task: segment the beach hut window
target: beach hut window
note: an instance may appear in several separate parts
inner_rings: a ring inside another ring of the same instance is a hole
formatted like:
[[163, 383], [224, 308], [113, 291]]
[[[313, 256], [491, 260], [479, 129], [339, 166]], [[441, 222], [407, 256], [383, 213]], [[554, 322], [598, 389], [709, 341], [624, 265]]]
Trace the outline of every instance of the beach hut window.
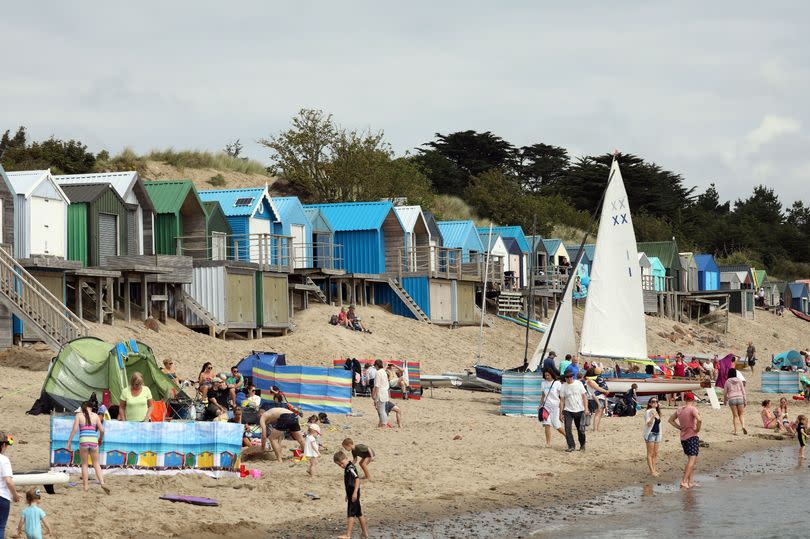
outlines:
[[254, 198], [255, 197], [241, 197], [236, 200], [234, 204], [235, 207], [240, 207], [251, 206], [253, 202]]

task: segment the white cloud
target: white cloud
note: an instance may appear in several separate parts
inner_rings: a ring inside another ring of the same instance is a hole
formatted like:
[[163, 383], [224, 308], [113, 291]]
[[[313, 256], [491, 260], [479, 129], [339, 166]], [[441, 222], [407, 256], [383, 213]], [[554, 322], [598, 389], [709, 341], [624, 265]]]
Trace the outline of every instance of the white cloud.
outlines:
[[759, 126], [748, 133], [746, 138], [751, 151], [757, 151], [764, 145], [784, 135], [798, 132], [800, 129], [800, 122], [793, 118], [769, 114], [764, 116]]

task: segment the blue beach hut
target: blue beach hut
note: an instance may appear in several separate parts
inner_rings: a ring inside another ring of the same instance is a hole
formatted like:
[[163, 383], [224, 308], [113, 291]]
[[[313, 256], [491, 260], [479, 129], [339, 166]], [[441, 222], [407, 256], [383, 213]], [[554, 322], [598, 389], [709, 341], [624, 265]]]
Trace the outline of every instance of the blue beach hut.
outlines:
[[335, 269], [334, 257], [341, 257], [334, 252], [334, 232], [332, 227], [325, 215], [319, 208], [308, 207], [304, 207], [304, 212], [308, 219], [312, 233], [312, 265], [314, 268]]
[[806, 314], [810, 313], [810, 291], [807, 284], [798, 282], [787, 284], [784, 295], [785, 305], [791, 308]]
[[439, 221], [437, 225], [442, 235], [444, 247], [457, 249], [461, 249], [462, 253], [462, 262], [470, 262], [471, 254], [484, 253], [486, 248], [484, 247], [473, 221], [469, 220], [463, 220], [459, 221]]
[[[577, 267], [577, 274], [581, 277], [590, 276], [590, 269], [592, 265], [592, 259], [588, 248], [583, 248], [582, 256]], [[565, 244], [565, 248], [571, 257], [570, 263], [573, 265], [579, 256], [580, 246], [579, 244]]]
[[347, 273], [375, 275], [396, 271], [398, 258], [405, 246], [405, 232], [391, 202], [384, 201], [379, 202], [356, 202], [306, 205], [305, 209], [315, 208], [320, 210], [334, 230], [335, 256], [340, 256], [337, 269], [344, 269]]
[[199, 196], [204, 202], [213, 201], [219, 202], [233, 233], [229, 241], [228, 251], [228, 259], [243, 261], [259, 262], [260, 247], [259, 234], [273, 234], [273, 223], [280, 220], [278, 210], [275, 206], [266, 188], [245, 188], [237, 189], [199, 191]]
[[299, 199], [295, 197], [274, 197], [272, 201], [279, 213], [280, 221], [276, 221], [273, 225], [273, 230], [275, 234], [292, 237], [293, 249], [293, 268], [307, 268], [312, 267], [312, 249], [313, 237], [312, 226]]
[[698, 269], [698, 287], [700, 291], [714, 291], [720, 289], [720, 270], [714, 258], [711, 254], [696, 254], [694, 259]]

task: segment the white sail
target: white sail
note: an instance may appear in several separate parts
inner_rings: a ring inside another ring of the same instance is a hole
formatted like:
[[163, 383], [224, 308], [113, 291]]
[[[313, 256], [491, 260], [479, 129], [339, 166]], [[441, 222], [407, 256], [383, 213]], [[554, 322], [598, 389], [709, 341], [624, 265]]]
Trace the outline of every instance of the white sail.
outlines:
[[552, 332], [549, 327], [544, 334], [534, 353], [528, 366], [528, 370], [533, 372], [537, 370], [543, 359], [542, 355], [545, 347], [547, 353], [553, 350], [561, 359], [567, 354], [575, 354], [577, 349], [573, 318], [571, 293], [567, 290], [558, 307], [559, 311]]
[[594, 257], [591, 272], [581, 337], [580, 350], [581, 355], [621, 359], [647, 359], [646, 327], [645, 323], [641, 277], [636, 240], [626, 191], [618, 164], [614, 159], [602, 208]]

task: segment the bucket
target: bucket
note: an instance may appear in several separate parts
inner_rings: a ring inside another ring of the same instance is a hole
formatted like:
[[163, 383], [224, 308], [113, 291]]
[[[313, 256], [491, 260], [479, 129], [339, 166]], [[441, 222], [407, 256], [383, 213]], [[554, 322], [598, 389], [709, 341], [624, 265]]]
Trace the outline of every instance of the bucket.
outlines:
[[262, 477], [262, 471], [257, 469], [251, 469], [250, 472], [250, 476], [257, 479]]

